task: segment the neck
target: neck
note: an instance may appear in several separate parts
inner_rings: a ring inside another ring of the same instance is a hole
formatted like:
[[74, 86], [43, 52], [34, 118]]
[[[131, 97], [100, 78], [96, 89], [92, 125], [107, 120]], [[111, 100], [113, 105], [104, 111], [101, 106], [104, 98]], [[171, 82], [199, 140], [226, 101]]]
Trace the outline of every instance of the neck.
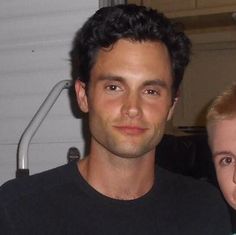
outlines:
[[148, 192], [152, 188], [154, 181], [154, 164], [155, 156], [154, 151], [149, 153], [144, 156], [136, 158], [121, 158], [117, 156], [100, 155], [98, 152], [95, 154], [91, 153], [84, 159], [78, 162], [78, 168], [81, 174], [89, 184], [99, 192], [107, 196], [115, 199], [130, 200], [138, 198], [142, 196]]

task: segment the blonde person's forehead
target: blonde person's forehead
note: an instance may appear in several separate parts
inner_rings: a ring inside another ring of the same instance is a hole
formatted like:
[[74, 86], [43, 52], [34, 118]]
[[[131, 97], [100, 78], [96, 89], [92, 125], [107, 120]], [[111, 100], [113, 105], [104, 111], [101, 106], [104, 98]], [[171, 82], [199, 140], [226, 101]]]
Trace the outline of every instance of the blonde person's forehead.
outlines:
[[[222, 115], [218, 114], [214, 116], [213, 117], [213, 113], [211, 118], [210, 114], [209, 116], [206, 125], [207, 130], [208, 134], [208, 136], [211, 136], [212, 132], [214, 133], [214, 130], [220, 126], [226, 126], [230, 125], [235, 122], [236, 124], [236, 111], [235, 114], [229, 115]], [[236, 110], [236, 105], [235, 108]]]
[[231, 149], [236, 151], [236, 117], [230, 119], [216, 120], [213, 122], [209, 123], [207, 127], [209, 142], [213, 155], [215, 151], [222, 150], [226, 151], [231, 150]]

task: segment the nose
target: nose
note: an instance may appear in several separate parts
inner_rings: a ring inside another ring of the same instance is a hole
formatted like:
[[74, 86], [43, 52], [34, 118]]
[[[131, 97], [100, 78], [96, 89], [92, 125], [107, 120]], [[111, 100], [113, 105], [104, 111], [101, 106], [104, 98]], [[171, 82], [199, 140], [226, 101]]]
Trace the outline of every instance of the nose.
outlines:
[[141, 98], [136, 94], [128, 94], [124, 99], [122, 109], [122, 114], [126, 116], [127, 116], [132, 119], [141, 116], [142, 111], [141, 106]]

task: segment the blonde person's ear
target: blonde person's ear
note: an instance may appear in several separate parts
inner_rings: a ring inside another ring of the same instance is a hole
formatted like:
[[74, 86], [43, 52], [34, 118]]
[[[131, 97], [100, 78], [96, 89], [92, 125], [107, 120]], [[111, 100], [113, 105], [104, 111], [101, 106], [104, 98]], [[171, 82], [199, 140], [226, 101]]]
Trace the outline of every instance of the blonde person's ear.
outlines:
[[77, 100], [77, 102], [81, 110], [82, 111], [86, 113], [89, 111], [88, 107], [88, 103], [87, 96], [85, 88], [86, 87], [85, 83], [84, 83], [79, 80], [78, 79], [75, 83], [75, 88]]
[[175, 97], [173, 101], [173, 103], [169, 110], [167, 118], [167, 122], [168, 121], [172, 118], [176, 105], [178, 101], [178, 97]]

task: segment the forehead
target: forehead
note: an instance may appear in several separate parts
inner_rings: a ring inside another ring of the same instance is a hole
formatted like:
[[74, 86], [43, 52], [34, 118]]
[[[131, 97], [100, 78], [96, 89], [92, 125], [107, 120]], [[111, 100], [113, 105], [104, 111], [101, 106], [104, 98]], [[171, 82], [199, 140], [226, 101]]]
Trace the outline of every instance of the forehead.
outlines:
[[163, 43], [159, 42], [153, 42], [147, 41], [141, 42], [133, 41], [126, 39], [119, 39], [111, 48], [106, 48], [100, 49], [97, 55], [96, 61], [91, 71], [91, 77], [93, 80], [93, 75], [103, 74], [108, 75], [121, 76], [125, 78], [133, 78], [137, 79], [146, 77], [148, 79], [152, 78], [163, 79], [170, 83], [172, 82], [172, 72], [169, 53], [166, 47]]
[[220, 151], [231, 151], [236, 154], [236, 118], [231, 118], [233, 119], [225, 120], [218, 120], [211, 124], [209, 128], [209, 132], [210, 144], [213, 151], [213, 152]]

